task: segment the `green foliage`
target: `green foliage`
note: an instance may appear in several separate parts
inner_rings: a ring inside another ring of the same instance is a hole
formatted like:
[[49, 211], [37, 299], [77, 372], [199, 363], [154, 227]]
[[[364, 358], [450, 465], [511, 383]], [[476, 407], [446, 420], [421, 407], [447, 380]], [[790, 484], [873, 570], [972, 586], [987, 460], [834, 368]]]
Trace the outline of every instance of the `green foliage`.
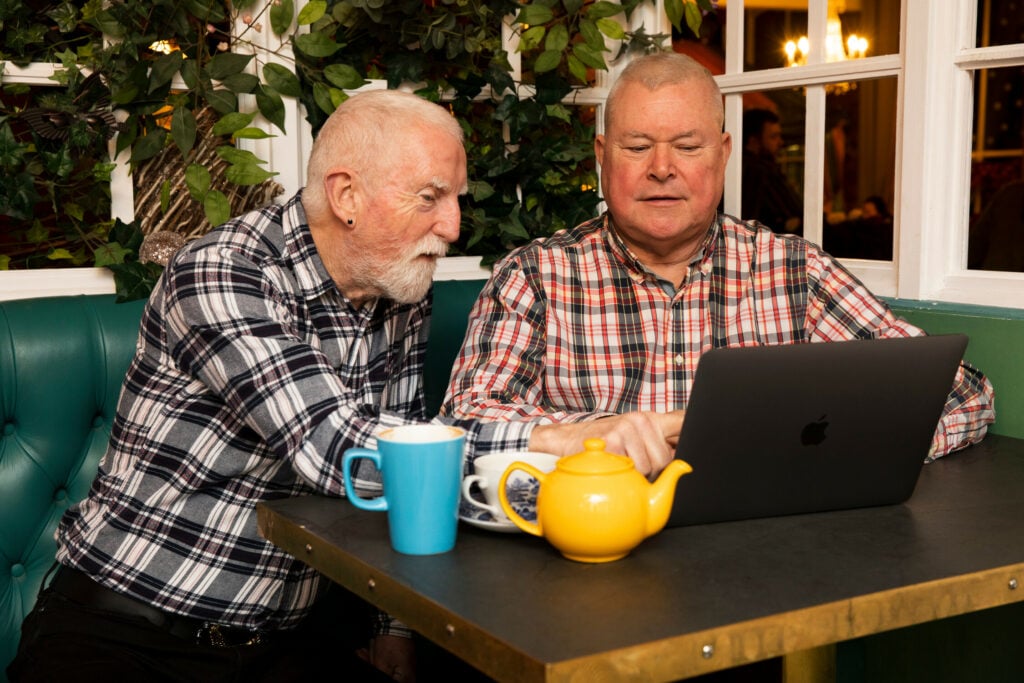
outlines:
[[[260, 183], [271, 175], [256, 156], [233, 147], [233, 140], [274, 135], [254, 123], [257, 114], [284, 133], [284, 98], [299, 98], [315, 131], [351, 90], [381, 78], [392, 88], [412, 85], [422, 97], [445, 103], [466, 130], [471, 192], [465, 203], [463, 233], [455, 253], [481, 255], [491, 261], [511, 248], [593, 216], [599, 201], [593, 152], [594, 110], [562, 103], [627, 50], [656, 50], [665, 38], [623, 28], [639, 3], [651, 1], [513, 0], [249, 0], [228, 5], [221, 0], [59, 1], [42, 6], [33, 0], [0, 0], [0, 63], [58, 62], [64, 66], [54, 77], [59, 86], [46, 89], [4, 84], [0, 101], [0, 268], [95, 264], [114, 269], [121, 297], [144, 294], [160, 268], [137, 262], [139, 228], [110, 220], [108, 136], [117, 130], [113, 151], [129, 150], [133, 169], [172, 145], [183, 157], [187, 192], [214, 225], [228, 218], [228, 199], [212, 185], [209, 171], [193, 162], [199, 135], [197, 113], [210, 107], [219, 117], [210, 134], [223, 138], [217, 152], [228, 164], [223, 176], [239, 186]], [[502, 21], [511, 16], [519, 36], [522, 79], [516, 81], [502, 42]], [[674, 23], [697, 21], [710, 0], [667, 0], [665, 5]], [[31, 124], [28, 110], [63, 111], [68, 123], [55, 138]], [[261, 32], [271, 32], [293, 51], [295, 59], [253, 45]], [[84, 114], [117, 108], [121, 124]], [[155, 40], [169, 41], [179, 49], [164, 54], [151, 48]], [[166, 181], [159, 195], [165, 211], [171, 198]], [[245, 29], [231, 38], [231, 25]]]

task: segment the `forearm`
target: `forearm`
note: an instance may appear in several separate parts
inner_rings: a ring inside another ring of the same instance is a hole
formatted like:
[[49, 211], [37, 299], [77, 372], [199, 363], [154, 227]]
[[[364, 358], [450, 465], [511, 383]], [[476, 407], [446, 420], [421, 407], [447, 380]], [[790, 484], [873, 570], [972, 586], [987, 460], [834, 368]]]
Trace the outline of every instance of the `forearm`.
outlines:
[[995, 421], [994, 400], [994, 390], [989, 380], [979, 371], [968, 364], [964, 362], [958, 371], [953, 388], [944, 407], [942, 415], [934, 436], [928, 460], [932, 460], [981, 441], [987, 432], [988, 425]]

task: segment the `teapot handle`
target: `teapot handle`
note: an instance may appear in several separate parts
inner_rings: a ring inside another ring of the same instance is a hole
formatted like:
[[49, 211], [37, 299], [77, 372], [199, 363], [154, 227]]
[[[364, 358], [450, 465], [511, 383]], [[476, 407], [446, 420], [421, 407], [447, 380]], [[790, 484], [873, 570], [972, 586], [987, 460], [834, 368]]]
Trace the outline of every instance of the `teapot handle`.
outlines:
[[535, 467], [527, 463], [517, 461], [510, 464], [502, 474], [498, 487], [499, 498], [502, 509], [512, 523], [525, 532], [540, 537], [542, 533], [538, 523], [529, 522], [519, 515], [512, 507], [508, 500], [507, 493], [507, 480], [511, 473], [517, 470], [525, 471], [538, 480], [542, 488], [546, 475]]

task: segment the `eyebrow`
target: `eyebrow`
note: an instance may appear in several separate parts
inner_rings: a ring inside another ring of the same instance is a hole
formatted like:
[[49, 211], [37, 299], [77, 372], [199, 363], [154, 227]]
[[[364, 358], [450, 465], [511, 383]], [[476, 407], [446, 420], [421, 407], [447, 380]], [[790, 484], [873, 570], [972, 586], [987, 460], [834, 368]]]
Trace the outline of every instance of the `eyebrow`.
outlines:
[[[449, 183], [438, 177], [433, 177], [426, 186], [431, 187], [443, 193], [450, 193], [454, 190]], [[464, 184], [457, 194], [461, 195], [468, 193], [468, 184]]]

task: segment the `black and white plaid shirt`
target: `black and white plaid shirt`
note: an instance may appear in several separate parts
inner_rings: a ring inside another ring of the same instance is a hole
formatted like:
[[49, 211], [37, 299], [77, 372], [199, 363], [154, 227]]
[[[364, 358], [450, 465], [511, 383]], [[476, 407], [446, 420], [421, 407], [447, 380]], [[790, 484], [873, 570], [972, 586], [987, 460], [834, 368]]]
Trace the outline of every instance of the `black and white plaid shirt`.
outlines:
[[[135, 354], [124, 383], [108, 449], [87, 498], [64, 514], [57, 533], [59, 560], [91, 574], [101, 584], [167, 611], [244, 628], [271, 630], [295, 626], [316, 599], [321, 579], [312, 569], [262, 539], [256, 530], [256, 502], [316, 492], [337, 497], [344, 494], [340, 463], [345, 448], [373, 445], [380, 428], [425, 420], [421, 375], [429, 325], [430, 299], [411, 305], [380, 300], [357, 309], [339, 292], [317, 253], [298, 195], [282, 206], [270, 206], [232, 221], [179, 251], [145, 308]], [[502, 421], [490, 424], [458, 423], [469, 429], [468, 454], [526, 448], [532, 423]], [[369, 467], [356, 476], [362, 489], [379, 488], [378, 472]]]

